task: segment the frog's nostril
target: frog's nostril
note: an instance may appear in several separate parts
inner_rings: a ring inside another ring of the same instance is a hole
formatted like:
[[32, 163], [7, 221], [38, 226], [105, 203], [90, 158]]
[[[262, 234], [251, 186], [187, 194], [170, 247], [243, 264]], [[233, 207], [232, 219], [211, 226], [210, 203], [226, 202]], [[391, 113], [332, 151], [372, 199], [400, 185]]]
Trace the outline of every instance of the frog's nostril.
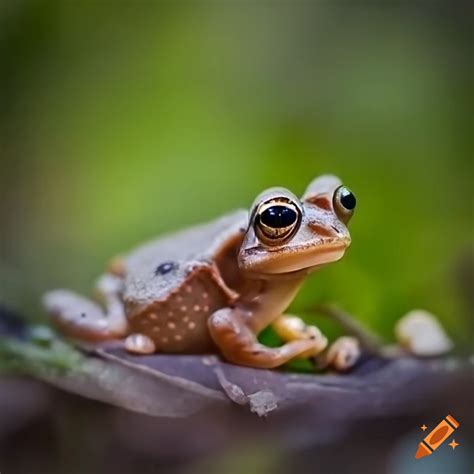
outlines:
[[330, 227], [337, 233], [335, 234], [339, 234], [340, 233], [337, 227], [333, 226]]

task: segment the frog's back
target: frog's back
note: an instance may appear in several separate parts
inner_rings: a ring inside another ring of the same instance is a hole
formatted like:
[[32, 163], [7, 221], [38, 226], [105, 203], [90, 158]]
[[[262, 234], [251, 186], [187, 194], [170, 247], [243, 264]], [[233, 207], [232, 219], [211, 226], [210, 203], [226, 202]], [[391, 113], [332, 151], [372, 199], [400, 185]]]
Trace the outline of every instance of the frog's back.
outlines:
[[133, 273], [154, 270], [161, 264], [167, 262], [178, 262], [207, 261], [212, 260], [214, 256], [227, 241], [244, 232], [247, 221], [247, 210], [238, 210], [208, 222], [184, 229], [175, 233], [169, 234], [138, 247], [127, 255], [124, 260], [126, 273]]
[[[124, 258], [125, 283], [124, 300], [130, 325], [134, 331], [146, 334], [153, 339], [159, 350], [180, 352], [204, 349], [209, 343], [206, 325], [207, 318], [214, 311], [229, 304], [237, 295], [222, 278], [220, 261], [237, 268], [236, 254], [244, 233], [247, 222], [247, 211], [239, 210], [204, 224], [193, 227], [168, 235], [139, 247]], [[233, 269], [229, 269], [229, 274], [235, 273]]]

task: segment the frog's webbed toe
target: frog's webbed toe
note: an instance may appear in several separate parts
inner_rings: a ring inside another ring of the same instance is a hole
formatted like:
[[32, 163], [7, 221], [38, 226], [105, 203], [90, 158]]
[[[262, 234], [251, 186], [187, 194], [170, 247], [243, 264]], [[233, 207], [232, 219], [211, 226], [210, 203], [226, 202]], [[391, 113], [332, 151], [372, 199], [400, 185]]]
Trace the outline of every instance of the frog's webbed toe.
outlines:
[[43, 304], [47, 311], [51, 314], [54, 324], [60, 328], [67, 335], [78, 338], [88, 340], [100, 340], [111, 339], [123, 336], [127, 330], [127, 326], [125, 317], [120, 318], [107, 316], [99, 305], [88, 299], [67, 290], [54, 290], [44, 295], [43, 300]]

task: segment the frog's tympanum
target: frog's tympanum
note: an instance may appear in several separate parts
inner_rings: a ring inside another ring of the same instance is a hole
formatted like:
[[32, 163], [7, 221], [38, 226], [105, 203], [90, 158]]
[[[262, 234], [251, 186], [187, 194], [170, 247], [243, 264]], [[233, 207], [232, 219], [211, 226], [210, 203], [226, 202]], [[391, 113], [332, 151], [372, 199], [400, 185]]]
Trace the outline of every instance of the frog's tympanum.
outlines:
[[[270, 188], [257, 197], [250, 211], [239, 210], [205, 224], [183, 230], [144, 245], [111, 263], [106, 274], [98, 280], [97, 289], [102, 306], [66, 290], [56, 290], [45, 294], [44, 304], [56, 324], [66, 335], [86, 341], [97, 341], [123, 338], [126, 350], [136, 354], [167, 353], [198, 353], [219, 351], [229, 362], [259, 368], [277, 367], [294, 358], [311, 357], [323, 351], [328, 342], [315, 326], [307, 326], [299, 317], [283, 314], [307, 276], [317, 268], [341, 259], [350, 243], [350, 236], [346, 226], [355, 208], [356, 198], [336, 177], [327, 175], [312, 181], [301, 200], [284, 188]], [[257, 335], [270, 324], [285, 342], [281, 347], [271, 348], [258, 343]]]

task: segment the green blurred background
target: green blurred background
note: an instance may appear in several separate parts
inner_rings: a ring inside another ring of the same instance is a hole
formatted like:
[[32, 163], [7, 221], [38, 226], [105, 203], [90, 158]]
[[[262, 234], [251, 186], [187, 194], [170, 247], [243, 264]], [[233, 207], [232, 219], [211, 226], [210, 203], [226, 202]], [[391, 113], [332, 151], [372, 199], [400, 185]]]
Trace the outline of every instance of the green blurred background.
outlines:
[[351, 224], [353, 245], [344, 260], [312, 277], [291, 309], [299, 313], [317, 302], [336, 302], [390, 340], [395, 321], [409, 309], [422, 306], [436, 314], [461, 347], [472, 343], [471, 291], [473, 226], [471, 102], [469, 6], [459, 3], [452, 9], [447, 2], [368, 3], [364, 2], [213, 2], [177, 4], [161, 2], [75, 2], [19, 0], [0, 4], [1, 103], [0, 300], [44, 321], [38, 302], [42, 291], [63, 285], [87, 293], [110, 257], [161, 233], [206, 220], [238, 207], [247, 207], [265, 186], [284, 185], [300, 195], [311, 178], [326, 171], [339, 175], [358, 197], [358, 208]]

